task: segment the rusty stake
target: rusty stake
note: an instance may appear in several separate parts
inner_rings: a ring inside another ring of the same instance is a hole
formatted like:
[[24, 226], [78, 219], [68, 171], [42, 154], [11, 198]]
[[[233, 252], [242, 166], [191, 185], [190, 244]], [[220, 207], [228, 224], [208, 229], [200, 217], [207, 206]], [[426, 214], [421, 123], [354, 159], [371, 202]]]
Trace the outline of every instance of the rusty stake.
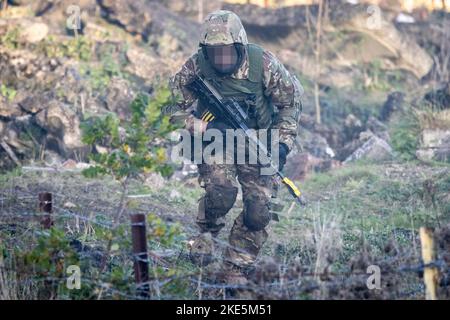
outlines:
[[137, 285], [137, 293], [139, 297], [145, 298], [149, 298], [149, 268], [147, 248], [146, 228], [145, 215], [143, 214], [131, 214], [132, 238], [132, 242], [134, 258], [134, 263], [135, 281]]
[[52, 227], [54, 223], [52, 219], [51, 212], [52, 214], [52, 194], [48, 192], [42, 192], [44, 193], [39, 193], [39, 212], [43, 212], [48, 214], [43, 215], [41, 221], [42, 226], [46, 229], [48, 229]]

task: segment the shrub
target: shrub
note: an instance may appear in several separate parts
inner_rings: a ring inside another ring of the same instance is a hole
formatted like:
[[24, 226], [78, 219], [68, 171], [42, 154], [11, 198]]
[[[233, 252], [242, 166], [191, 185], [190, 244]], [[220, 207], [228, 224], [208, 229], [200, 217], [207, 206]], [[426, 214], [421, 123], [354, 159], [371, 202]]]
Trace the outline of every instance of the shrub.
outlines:
[[416, 159], [416, 151], [419, 145], [420, 141], [419, 139], [420, 135], [420, 126], [417, 118], [413, 112], [405, 113], [399, 117], [395, 123], [391, 125], [390, 135], [391, 137], [391, 143], [393, 148], [398, 154], [401, 159], [407, 161]]

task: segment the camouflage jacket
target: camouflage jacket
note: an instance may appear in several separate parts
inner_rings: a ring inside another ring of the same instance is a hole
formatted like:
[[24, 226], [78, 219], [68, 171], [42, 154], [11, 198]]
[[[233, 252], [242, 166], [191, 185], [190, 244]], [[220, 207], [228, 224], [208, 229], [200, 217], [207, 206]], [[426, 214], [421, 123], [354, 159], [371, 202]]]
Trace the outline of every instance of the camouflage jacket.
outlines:
[[[265, 50], [263, 54], [263, 76], [264, 94], [271, 99], [272, 104], [278, 109], [278, 116], [270, 128], [279, 129], [280, 142], [285, 143], [291, 150], [297, 133], [299, 117], [302, 109], [301, 95], [303, 94], [303, 89], [298, 79], [290, 74], [279, 60], [270, 52]], [[178, 107], [183, 110], [187, 109], [195, 102], [196, 97], [185, 87], [198, 72], [197, 57], [197, 52], [189, 58], [171, 80], [171, 88], [174, 94], [178, 94], [182, 99], [178, 102]], [[246, 79], [248, 76], [249, 66], [247, 57], [239, 69], [230, 76], [237, 79]]]

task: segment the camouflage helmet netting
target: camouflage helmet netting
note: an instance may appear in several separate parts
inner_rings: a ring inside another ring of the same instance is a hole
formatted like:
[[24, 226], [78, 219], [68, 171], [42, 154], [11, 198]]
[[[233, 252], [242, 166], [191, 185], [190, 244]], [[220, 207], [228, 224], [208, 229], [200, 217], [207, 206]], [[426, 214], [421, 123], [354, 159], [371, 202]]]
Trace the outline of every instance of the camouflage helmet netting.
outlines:
[[247, 35], [239, 17], [233, 12], [225, 10], [219, 10], [209, 14], [206, 18], [202, 26], [201, 38], [200, 39], [200, 44], [209, 45], [224, 45], [236, 43], [240, 43], [244, 45], [248, 45]]

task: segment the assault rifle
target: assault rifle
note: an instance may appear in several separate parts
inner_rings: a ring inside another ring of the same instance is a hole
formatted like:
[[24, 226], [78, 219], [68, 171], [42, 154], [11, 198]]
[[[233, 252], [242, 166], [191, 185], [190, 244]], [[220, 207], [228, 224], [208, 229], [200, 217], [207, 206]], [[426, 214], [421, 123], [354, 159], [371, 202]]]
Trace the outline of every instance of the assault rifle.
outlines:
[[[195, 76], [194, 80], [187, 87], [194, 92], [204, 103], [208, 108], [200, 117], [203, 121], [210, 122], [215, 119], [219, 119], [231, 126], [234, 129], [241, 129], [249, 140], [251, 145], [252, 144], [257, 147], [259, 151], [265, 155], [270, 156], [265, 145], [253, 134], [252, 135], [248, 125], [249, 121], [249, 118], [247, 114], [235, 99], [231, 98], [224, 98], [215, 88], [211, 83], [199, 76]], [[290, 179], [283, 174], [269, 157], [269, 162], [268, 164], [279, 178], [283, 184], [287, 187], [291, 195], [302, 205], [306, 204], [300, 191]]]

